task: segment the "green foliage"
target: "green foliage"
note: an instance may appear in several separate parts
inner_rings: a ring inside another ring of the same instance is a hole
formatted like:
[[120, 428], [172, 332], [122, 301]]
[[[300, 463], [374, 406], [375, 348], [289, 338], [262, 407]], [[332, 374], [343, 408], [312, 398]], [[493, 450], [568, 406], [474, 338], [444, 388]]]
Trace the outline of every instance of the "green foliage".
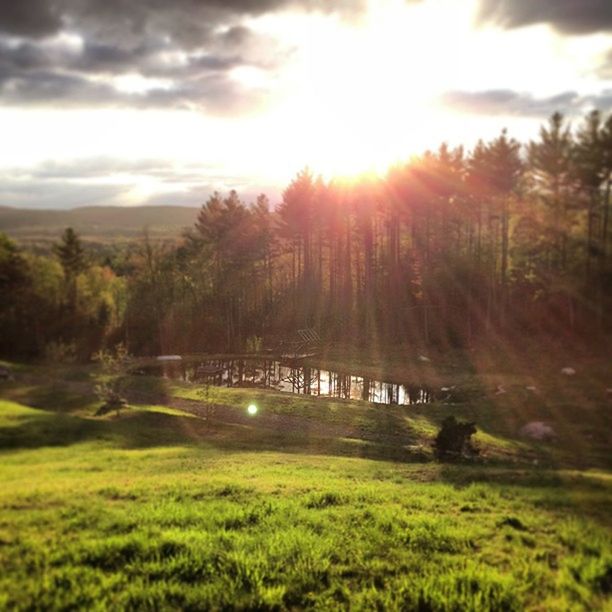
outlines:
[[127, 406], [127, 400], [122, 396], [123, 388], [125, 383], [124, 378], [127, 366], [131, 359], [125, 346], [120, 342], [113, 351], [107, 350], [100, 350], [92, 356], [92, 360], [100, 365], [100, 369], [103, 375], [102, 381], [95, 386], [94, 391], [98, 398], [104, 404], [96, 411], [96, 416], [101, 416], [111, 411], [115, 410], [119, 415], [120, 409]]
[[259, 336], [254, 335], [247, 337], [246, 346], [246, 353], [261, 353], [263, 346], [263, 338]]
[[202, 400], [203, 406], [203, 415], [207, 422], [211, 421], [215, 414], [215, 405], [211, 398], [211, 384], [206, 380], [203, 386], [198, 393], [198, 397]]
[[102, 349], [92, 355], [92, 361], [99, 363], [103, 373], [109, 375], [122, 373], [129, 362], [131, 358], [124, 344], [120, 343], [115, 346], [114, 350]]
[[63, 297], [63, 271], [60, 263], [53, 258], [28, 253], [26, 254], [32, 286], [32, 291], [35, 296], [45, 296], [50, 305], [57, 307], [61, 304]]
[[0, 288], [3, 298], [0, 308], [0, 352], [11, 355], [42, 356], [51, 360], [86, 359], [93, 352], [105, 344], [106, 339], [122, 326], [126, 305], [126, 282], [106, 267], [86, 265], [85, 251], [75, 233], [66, 231], [57, 249], [58, 259], [21, 251], [15, 244], [0, 234]]
[[61, 242], [55, 245], [53, 249], [63, 269], [66, 287], [66, 301], [67, 305], [72, 311], [76, 310], [78, 293], [77, 282], [78, 275], [86, 270], [87, 266], [85, 259], [85, 255], [81, 241], [73, 229], [69, 227], [64, 232], [61, 238]]
[[4, 295], [8, 295], [8, 292], [17, 290], [26, 278], [26, 262], [16, 244], [4, 234], [0, 232], [0, 287]]
[[330, 345], [340, 341], [367, 347], [377, 343], [386, 350], [399, 341], [412, 345], [464, 346], [482, 337], [511, 339], [521, 335], [559, 337], [565, 333], [586, 338], [609, 328], [611, 265], [609, 253], [612, 122], [593, 112], [576, 132], [572, 132], [557, 112], [525, 152], [521, 144], [504, 132], [488, 142], [479, 142], [472, 152], [442, 146], [391, 170], [383, 181], [365, 177], [354, 182], [324, 181], [305, 169], [290, 182], [276, 211], [271, 213], [265, 200], [247, 207], [235, 192], [213, 194], [200, 210], [195, 227], [184, 246], [159, 254], [157, 281], [139, 282], [151, 275], [148, 270], [134, 283], [133, 304], [136, 350], [148, 353], [168, 347], [177, 352], [253, 349], [248, 337], [283, 340], [302, 327], [314, 327]]
[[[0, 350], [9, 355], [42, 356], [49, 341], [75, 342], [79, 359], [123, 339], [135, 355], [254, 350], [259, 338], [279, 347], [299, 329], [314, 328], [329, 347], [344, 343], [385, 353], [396, 345], [454, 347], [471, 345], [483, 338], [511, 343], [527, 337], [540, 337], [543, 344], [566, 335], [576, 342], [586, 342], [612, 330], [612, 258], [610, 252], [612, 181], [612, 118], [593, 110], [573, 131], [559, 112], [553, 115], [535, 140], [524, 147], [504, 130], [489, 142], [479, 141], [472, 151], [445, 145], [392, 168], [385, 177], [362, 177], [355, 181], [325, 180], [304, 169], [284, 189], [282, 201], [274, 210], [263, 193], [252, 203], [244, 202], [236, 191], [212, 194], [199, 210], [192, 228], [180, 238], [162, 239], [156, 230], [138, 243], [86, 248], [78, 234], [96, 211], [75, 211], [50, 218], [81, 221], [65, 230], [55, 248], [56, 259], [26, 253], [5, 238], [0, 241], [0, 287], [11, 294], [0, 307]], [[135, 217], [146, 214], [158, 222], [167, 218], [168, 210], [116, 211], [132, 230]], [[97, 214], [107, 224], [109, 211], [101, 208]], [[42, 220], [42, 212], [23, 216]]]
[[77, 356], [75, 342], [65, 342], [61, 340], [51, 341], [45, 346], [45, 359], [51, 363], [58, 364], [75, 363]]

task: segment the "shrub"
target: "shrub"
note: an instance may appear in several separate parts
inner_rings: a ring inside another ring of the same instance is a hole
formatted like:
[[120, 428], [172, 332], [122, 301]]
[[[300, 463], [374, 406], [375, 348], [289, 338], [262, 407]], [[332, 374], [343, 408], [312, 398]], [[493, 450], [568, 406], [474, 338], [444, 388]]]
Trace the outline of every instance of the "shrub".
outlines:
[[478, 431], [474, 422], [460, 422], [453, 416], [448, 416], [444, 420], [435, 440], [433, 445], [438, 458], [442, 460], [457, 458], [468, 455], [473, 455], [478, 453], [471, 440], [471, 436]]
[[263, 340], [261, 336], [252, 335], [247, 338], [246, 343], [246, 353], [257, 353], [261, 352], [263, 345]]
[[118, 416], [121, 408], [127, 407], [128, 403], [126, 399], [122, 397], [121, 390], [121, 385], [122, 381], [121, 376], [124, 372], [127, 364], [130, 358], [124, 345], [121, 343], [115, 347], [114, 351], [106, 350], [100, 350], [91, 357], [101, 365], [101, 370], [107, 379], [95, 386], [94, 390], [100, 401], [104, 402], [102, 406], [96, 411], [95, 416], [101, 416], [115, 410]]
[[74, 363], [76, 360], [76, 344], [73, 342], [65, 342], [61, 340], [56, 341], [49, 341], [45, 347], [45, 359], [52, 363]]

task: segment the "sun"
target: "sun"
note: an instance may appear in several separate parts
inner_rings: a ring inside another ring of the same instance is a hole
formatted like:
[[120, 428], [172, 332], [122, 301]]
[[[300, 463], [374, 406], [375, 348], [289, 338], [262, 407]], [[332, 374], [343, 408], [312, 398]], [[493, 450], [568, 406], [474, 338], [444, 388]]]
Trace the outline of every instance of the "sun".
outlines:
[[274, 120], [278, 135], [273, 146], [278, 147], [285, 162], [291, 161], [294, 169], [307, 163], [314, 171], [326, 177], [356, 175], [365, 172], [382, 172], [391, 165], [403, 160], [444, 139], [440, 130], [447, 121], [449, 112], [437, 103], [438, 95], [448, 87], [449, 71], [449, 47], [437, 40], [441, 36], [460, 53], [467, 48], [457, 42], [470, 31], [464, 12], [449, 25], [458, 9], [456, 0], [434, 0], [428, 3], [407, 3], [403, 0], [384, 0], [370, 3], [367, 12], [355, 23], [318, 15], [302, 16], [299, 21], [288, 18], [258, 24], [277, 36], [288, 35], [301, 50], [286, 73], [292, 77], [284, 84], [283, 102], [274, 108]]

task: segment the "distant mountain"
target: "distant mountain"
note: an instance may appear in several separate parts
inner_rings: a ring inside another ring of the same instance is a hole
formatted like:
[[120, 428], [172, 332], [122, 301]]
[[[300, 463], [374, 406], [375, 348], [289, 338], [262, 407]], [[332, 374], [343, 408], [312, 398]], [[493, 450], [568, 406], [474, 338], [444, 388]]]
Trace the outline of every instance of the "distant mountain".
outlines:
[[90, 238], [133, 237], [141, 235], [146, 228], [152, 235], [177, 236], [186, 228], [193, 226], [198, 213], [198, 208], [174, 206], [153, 206], [121, 207], [102, 206], [98, 207], [84, 207], [66, 210], [21, 209], [9, 207], [0, 207], [0, 230], [11, 236], [27, 240], [45, 239], [52, 236], [56, 237], [65, 227], [73, 227], [81, 236]]

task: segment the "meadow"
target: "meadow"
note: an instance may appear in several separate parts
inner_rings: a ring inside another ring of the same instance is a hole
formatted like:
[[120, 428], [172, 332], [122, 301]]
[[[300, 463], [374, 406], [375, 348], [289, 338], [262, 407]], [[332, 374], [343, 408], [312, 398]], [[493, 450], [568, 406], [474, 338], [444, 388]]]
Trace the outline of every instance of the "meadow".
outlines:
[[[529, 402], [518, 392], [522, 381], [516, 373], [503, 379], [511, 391], [503, 395], [488, 393], [468, 403], [381, 407], [364, 402], [305, 397], [251, 389], [212, 389], [213, 411], [203, 410], [200, 390], [193, 385], [146, 377], [128, 377], [125, 383], [131, 406], [118, 416], [92, 417], [99, 403], [91, 391], [101, 375], [95, 366], [10, 365], [16, 380], [0, 383], [0, 480], [0, 608], [22, 610], [77, 609], [222, 609], [585, 610], [612, 609], [611, 478], [608, 444], [610, 404], [592, 377], [557, 381], [554, 401]], [[443, 464], [433, 458], [430, 444], [441, 420], [450, 413], [477, 421], [480, 457], [467, 463]], [[525, 440], [516, 435], [517, 422], [545, 411], [559, 438], [546, 443]], [[460, 373], [463, 384], [491, 388], [488, 378]], [[253, 418], [245, 414], [246, 402], [256, 402], [260, 411]], [[581, 416], [571, 400], [581, 391]]]

